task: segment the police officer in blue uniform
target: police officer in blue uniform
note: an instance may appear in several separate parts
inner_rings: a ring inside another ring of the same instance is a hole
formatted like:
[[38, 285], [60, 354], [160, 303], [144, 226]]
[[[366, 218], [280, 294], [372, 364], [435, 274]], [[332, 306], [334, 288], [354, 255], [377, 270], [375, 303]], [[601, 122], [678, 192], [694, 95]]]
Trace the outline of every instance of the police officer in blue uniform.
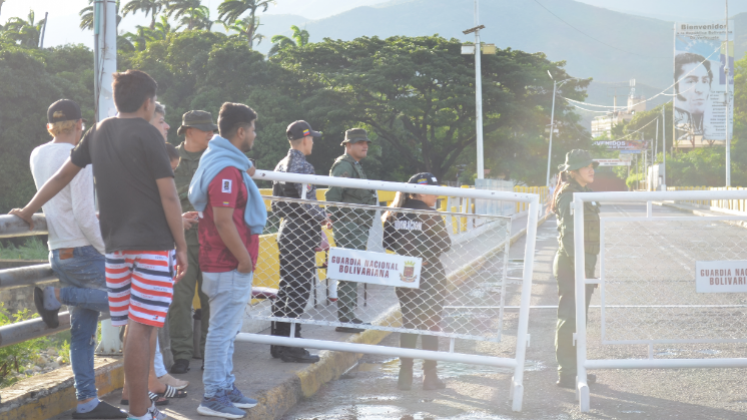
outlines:
[[[280, 268], [280, 284], [277, 298], [273, 303], [273, 316], [283, 318], [298, 318], [304, 313], [315, 279], [316, 248], [320, 242], [322, 232], [320, 227], [329, 221], [324, 210], [318, 205], [276, 200], [272, 202], [272, 212], [282, 219], [277, 238], [278, 243]], [[305, 158], [311, 154], [315, 138], [321, 137], [322, 133], [313, 130], [307, 122], [299, 120], [290, 124], [286, 132], [290, 145], [289, 153], [276, 166], [275, 171], [302, 174], [315, 174], [314, 168]], [[271, 356], [281, 358], [284, 362], [313, 363], [319, 361], [319, 357], [311, 354], [302, 348], [271, 346]], [[277, 182], [273, 182], [273, 196], [300, 199], [304, 196], [303, 183]], [[273, 322], [271, 335], [290, 337], [291, 325], [287, 322]], [[316, 187], [307, 183], [305, 194], [308, 199], [316, 201]], [[296, 336], [300, 338], [301, 324], [296, 324]]]

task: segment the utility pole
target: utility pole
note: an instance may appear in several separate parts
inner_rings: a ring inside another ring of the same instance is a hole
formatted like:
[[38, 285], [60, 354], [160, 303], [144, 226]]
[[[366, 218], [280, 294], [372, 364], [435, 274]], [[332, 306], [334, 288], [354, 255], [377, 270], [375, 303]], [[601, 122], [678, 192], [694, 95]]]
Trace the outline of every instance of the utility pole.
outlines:
[[552, 76], [548, 69], [548, 73], [553, 81], [553, 94], [552, 98], [551, 119], [549, 139], [548, 159], [547, 164], [547, 170], [546, 185], [549, 189], [550, 185], [551, 161], [552, 142], [553, 140], [554, 124], [554, 112], [555, 102], [557, 83]]
[[[112, 87], [113, 75], [116, 70], [117, 49], [116, 44], [116, 26], [117, 17], [115, 0], [94, 0], [94, 46], [95, 78], [94, 82], [96, 111], [95, 116], [96, 123], [104, 119], [116, 115], [116, 109], [114, 105]], [[117, 352], [122, 348], [120, 339], [119, 341], [118, 328], [111, 326], [111, 319], [101, 321], [101, 339], [95, 354], [105, 354]]]
[[[475, 43], [474, 47], [475, 63], [475, 74], [476, 80], [475, 84], [476, 106], [476, 142], [477, 160], [476, 164], [477, 168], [477, 179], [483, 179], [485, 170], [484, 165], [483, 130], [482, 93], [481, 61], [482, 49], [479, 32], [486, 27], [479, 24], [479, 15], [478, 0], [475, 0], [475, 27], [464, 31], [463, 34], [467, 35], [471, 33], [475, 33]], [[467, 45], [462, 47], [462, 54], [472, 54]]]
[[[652, 148], [652, 165], [656, 165], [656, 152], [658, 149], [659, 128], [659, 120], [657, 117], [656, 131], [655, 140], [654, 144]], [[652, 182], [653, 180], [653, 169], [652, 171]]]
[[[642, 177], [644, 181], [644, 187], [645, 185], [647, 192], [648, 190], [648, 169], [647, 171], [648, 165], [648, 148], [646, 144], [646, 148], [645, 150], [641, 150], [642, 156], [643, 154], [642, 171]], [[646, 143], [644, 134], [641, 131], [641, 137], [644, 144]]]
[[725, 0], [725, 6], [726, 14], [725, 18], [726, 22], [726, 39], [724, 55], [725, 55], [725, 64], [724, 68], [725, 78], [725, 116], [726, 146], [726, 187], [731, 187], [730, 154], [730, 147], [729, 118], [729, 105], [730, 99], [729, 95], [730, 91], [729, 84], [729, 29], [728, 0]]
[[480, 32], [481, 26], [479, 23], [479, 7], [478, 0], [475, 1], [475, 50], [476, 92], [476, 139], [477, 161], [477, 179], [484, 179], [484, 160], [483, 137], [482, 93], [481, 72], [481, 53]]
[[45, 12], [44, 24], [43, 27], [40, 42], [39, 48], [42, 49], [43, 49], [45, 35], [46, 29], [48, 22], [48, 12]]
[[112, 87], [113, 75], [116, 71], [117, 52], [116, 39], [116, 0], [94, 0], [94, 26], [95, 48], [95, 80], [96, 118], [97, 122], [109, 117], [116, 115], [116, 109], [114, 105]]
[[662, 189], [662, 191], [666, 191], [666, 119], [665, 110], [666, 104], [662, 106], [662, 141], [663, 163]]

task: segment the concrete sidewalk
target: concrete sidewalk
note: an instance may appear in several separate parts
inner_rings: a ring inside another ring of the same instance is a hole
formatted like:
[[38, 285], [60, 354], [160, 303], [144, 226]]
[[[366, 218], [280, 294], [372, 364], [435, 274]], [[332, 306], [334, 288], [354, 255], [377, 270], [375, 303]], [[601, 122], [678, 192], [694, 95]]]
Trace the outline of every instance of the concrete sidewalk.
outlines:
[[[361, 355], [349, 353], [324, 351], [318, 352], [322, 359], [319, 363], [312, 365], [285, 363], [278, 359], [270, 358], [269, 346], [242, 342], [237, 342], [234, 358], [234, 372], [237, 377], [236, 386], [247, 395], [260, 401], [258, 406], [247, 411], [247, 419], [279, 419], [300, 401], [313, 395], [323, 384], [338, 378], [347, 370], [356, 364]], [[190, 381], [190, 386], [186, 389], [188, 397], [181, 399], [171, 399], [168, 405], [160, 408], [173, 419], [187, 419], [206, 418], [198, 414], [196, 410], [202, 398], [202, 381], [201, 360], [192, 360], [189, 373], [182, 375], [173, 375], [180, 379]], [[370, 330], [360, 334], [336, 333], [332, 327], [304, 325], [304, 337], [326, 340], [347, 341], [363, 344], [377, 344], [387, 336], [387, 332]], [[526, 231], [527, 215], [521, 215], [512, 221], [511, 243], [521, 240]], [[118, 407], [121, 397], [121, 382], [116, 389], [103, 399]], [[121, 381], [122, 369], [120, 360], [107, 368]], [[69, 419], [73, 410], [51, 417], [22, 417], [26, 419]], [[73, 395], [71, 388], [67, 393]], [[263, 334], [270, 333], [266, 329]]]

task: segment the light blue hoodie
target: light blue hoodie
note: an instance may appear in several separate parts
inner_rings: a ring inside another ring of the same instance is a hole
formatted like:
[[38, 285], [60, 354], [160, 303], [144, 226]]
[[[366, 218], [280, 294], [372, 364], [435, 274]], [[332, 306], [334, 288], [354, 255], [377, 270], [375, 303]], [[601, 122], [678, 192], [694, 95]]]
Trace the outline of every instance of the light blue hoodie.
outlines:
[[252, 234], [261, 234], [266, 224], [267, 218], [267, 213], [264, 201], [261, 196], [260, 191], [246, 171], [252, 166], [251, 161], [237, 148], [228, 140], [216, 134], [208, 144], [207, 148], [200, 160], [198, 168], [195, 173], [190, 184], [188, 197], [190, 202], [198, 212], [203, 212], [208, 203], [208, 188], [212, 180], [223, 170], [227, 167], [235, 167], [241, 171], [248, 194], [248, 198], [244, 216], [244, 221], [250, 228]]

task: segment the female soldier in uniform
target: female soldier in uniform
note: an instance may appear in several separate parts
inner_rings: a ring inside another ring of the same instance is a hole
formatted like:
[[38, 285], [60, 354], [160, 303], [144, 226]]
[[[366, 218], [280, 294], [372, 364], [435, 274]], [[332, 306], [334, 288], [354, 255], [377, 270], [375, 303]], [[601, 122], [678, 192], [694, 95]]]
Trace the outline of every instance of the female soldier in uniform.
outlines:
[[[574, 239], [574, 220], [571, 210], [574, 192], [591, 192], [587, 185], [594, 181], [594, 170], [598, 165], [586, 150], [575, 149], [566, 154], [566, 163], [559, 166], [560, 173], [550, 209], [557, 215], [559, 248], [553, 264], [553, 273], [558, 283], [559, 295], [558, 318], [556, 332], [556, 356], [558, 364], [559, 379], [556, 385], [567, 388], [575, 388], [577, 369], [576, 349], [573, 343], [573, 335], [576, 331], [575, 300]], [[585, 202], [584, 207], [584, 223], [585, 269], [587, 278], [593, 278], [599, 250], [600, 223], [599, 218], [599, 205], [595, 202]], [[588, 310], [590, 300], [595, 285], [586, 285], [586, 310]], [[591, 384], [595, 382], [597, 376], [589, 374], [587, 383]]]
[[[451, 241], [442, 219], [434, 210], [437, 199], [437, 195], [419, 194], [407, 194], [398, 192], [390, 208], [420, 209], [426, 212], [398, 212], [391, 210], [385, 213], [382, 218], [384, 222], [384, 247], [400, 255], [423, 258], [419, 289], [405, 288], [397, 288], [396, 292], [400, 303], [404, 328], [434, 331], [439, 331], [447, 280], [440, 256], [451, 248]], [[437, 377], [437, 362], [425, 360], [423, 364], [423, 390], [443, 389], [446, 385]], [[413, 358], [401, 358], [401, 363], [398, 384], [399, 390], [410, 390], [413, 378]], [[409, 183], [428, 185], [438, 185], [436, 177], [429, 173], [419, 173], [410, 178]], [[425, 350], [438, 351], [438, 336], [422, 335], [422, 348]], [[402, 348], [416, 348], [418, 335], [400, 333], [400, 344]]]

